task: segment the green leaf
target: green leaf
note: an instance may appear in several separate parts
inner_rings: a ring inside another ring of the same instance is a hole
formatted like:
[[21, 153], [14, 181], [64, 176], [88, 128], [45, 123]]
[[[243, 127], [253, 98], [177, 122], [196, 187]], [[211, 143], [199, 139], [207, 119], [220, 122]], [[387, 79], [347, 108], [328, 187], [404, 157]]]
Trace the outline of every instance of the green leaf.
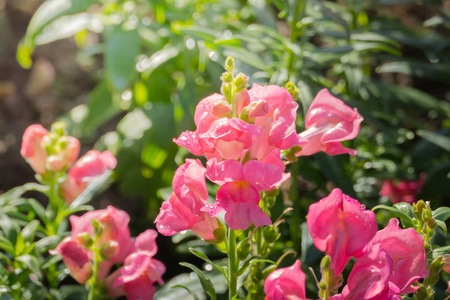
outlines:
[[21, 234], [25, 242], [33, 242], [37, 230], [40, 225], [40, 222], [37, 220], [33, 220], [29, 223], [22, 229]]
[[105, 70], [105, 74], [107, 81], [115, 91], [122, 92], [129, 86], [130, 82], [137, 74], [135, 68], [136, 62], [136, 58], [140, 50], [140, 39], [137, 30], [125, 30], [119, 25], [112, 26], [106, 26], [105, 31], [104, 60]]
[[27, 28], [26, 34], [19, 44], [16, 56], [19, 63], [23, 68], [30, 68], [32, 64], [31, 56], [34, 50], [36, 43], [35, 39], [47, 26], [60, 17], [84, 11], [92, 4], [96, 1], [94, 0], [48, 0], [42, 4], [34, 14]]
[[395, 207], [392, 207], [384, 205], [377, 205], [379, 206], [375, 206], [372, 210], [374, 211], [378, 209], [383, 209], [387, 210], [392, 213], [396, 216], [399, 217], [402, 222], [403, 225], [407, 228], [412, 227], [410, 228], [414, 228], [413, 224], [412, 219], [408, 214], [401, 210]]
[[196, 248], [189, 247], [189, 251], [196, 256], [209, 263], [220, 272], [225, 276], [226, 276], [226, 274], [221, 266], [218, 265], [210, 260], [204, 253], [200, 251], [195, 249]]
[[215, 290], [214, 286], [209, 278], [205, 276], [205, 274], [199, 269], [195, 266], [191, 264], [183, 262], [179, 265], [187, 267], [194, 271], [198, 276], [200, 280], [202, 286], [206, 293], [210, 296], [212, 300], [216, 300], [217, 299]]
[[436, 145], [446, 150], [446, 151], [450, 151], [450, 137], [449, 137], [433, 132], [419, 129], [416, 133], [423, 138]]
[[450, 207], [440, 207], [433, 211], [432, 212], [432, 216], [436, 219], [442, 221], [448, 221], [446, 220], [450, 218]]
[[86, 189], [71, 203], [70, 208], [71, 209], [76, 209], [90, 201], [94, 196], [108, 185], [112, 176], [112, 172], [113, 171], [109, 170], [107, 171], [101, 175], [96, 177], [93, 181], [89, 183]]
[[23, 255], [16, 257], [16, 261], [17, 260], [21, 262], [35, 274], [39, 277], [37, 278], [42, 278], [42, 276], [40, 268], [38, 261], [36, 257], [29, 254], [24, 254], [26, 255]]
[[246, 260], [242, 266], [239, 269], [237, 273], [238, 275], [239, 276], [243, 274], [251, 264], [260, 262], [264, 263], [275, 264], [275, 262], [271, 260], [262, 258], [262, 257], [257, 256], [253, 256]]
[[38, 217], [45, 223], [48, 223], [48, 219], [46, 214], [46, 210], [45, 209], [40, 202], [34, 199], [30, 198], [31, 199], [27, 199], [28, 204], [29, 204]]
[[28, 183], [21, 186], [17, 187], [16, 187], [1, 195], [0, 196], [0, 206], [5, 204], [20, 197], [23, 194], [28, 191], [38, 191], [43, 193], [47, 192], [49, 188], [46, 186], [41, 185], [36, 183]]
[[425, 78], [429, 80], [440, 81], [447, 83], [450, 81], [450, 75], [449, 66], [444, 64], [433, 64], [424, 62], [416, 61], [398, 61], [386, 63], [377, 68], [376, 71], [379, 73], [400, 73], [414, 76], [416, 77]]
[[444, 235], [447, 235], [447, 227], [445, 222], [440, 220], [436, 220], [436, 222], [437, 226], [438, 226], [444, 231]]
[[0, 249], [2, 249], [6, 252], [13, 256], [15, 256], [15, 248], [13, 244], [6, 238], [4, 236], [0, 235]]
[[186, 290], [194, 299], [194, 300], [198, 300], [199, 299], [194, 293], [190, 291], [190, 289], [182, 285], [175, 285], [171, 287], [172, 289], [177, 288], [182, 288]]

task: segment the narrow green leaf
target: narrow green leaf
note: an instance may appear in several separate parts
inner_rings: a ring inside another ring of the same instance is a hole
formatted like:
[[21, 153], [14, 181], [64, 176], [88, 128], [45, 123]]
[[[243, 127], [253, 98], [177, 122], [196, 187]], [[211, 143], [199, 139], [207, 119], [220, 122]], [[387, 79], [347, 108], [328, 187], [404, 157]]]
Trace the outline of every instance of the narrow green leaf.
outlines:
[[30, 198], [31, 199], [27, 199], [28, 204], [29, 204], [36, 214], [44, 223], [48, 223], [48, 219], [46, 214], [46, 210], [45, 209], [40, 202], [34, 199]]
[[377, 205], [379, 206], [375, 206], [372, 210], [374, 211], [379, 209], [383, 209], [387, 210], [392, 213], [396, 216], [399, 217], [402, 222], [403, 225], [408, 228], [411, 227], [413, 228], [412, 218], [406, 213], [403, 211], [397, 208], [384, 205]]
[[39, 277], [37, 278], [42, 278], [42, 276], [40, 268], [38, 261], [36, 257], [29, 254], [24, 254], [26, 255], [23, 255], [16, 257], [16, 261], [17, 260], [21, 262], [35, 274]]
[[418, 135], [432, 143], [446, 150], [446, 151], [450, 151], [450, 137], [445, 136], [434, 132], [419, 129], [417, 132]]
[[25, 242], [33, 242], [37, 230], [40, 225], [40, 222], [37, 220], [33, 220], [29, 223], [22, 229], [21, 234]]
[[209, 278], [205, 276], [205, 274], [199, 269], [195, 266], [191, 264], [183, 262], [179, 265], [187, 267], [194, 271], [198, 276], [200, 280], [202, 286], [206, 293], [210, 296], [212, 300], [216, 300], [217, 299], [215, 290], [214, 286]]
[[440, 207], [433, 211], [432, 210], [432, 215], [435, 219], [440, 220], [445, 222], [446, 221], [450, 218], [450, 207]]
[[182, 288], [186, 290], [194, 299], [194, 300], [198, 300], [198, 298], [194, 293], [190, 291], [190, 289], [182, 285], [175, 285], [171, 287], [172, 289], [177, 288]]
[[13, 256], [15, 256], [15, 248], [13, 244], [6, 238], [5, 237], [0, 235], [0, 249], [2, 249], [6, 252]]
[[204, 253], [200, 251], [195, 249], [196, 248], [189, 247], [189, 251], [196, 256], [202, 259], [206, 262], [209, 263], [220, 272], [225, 276], [226, 276], [226, 274], [221, 266], [218, 265], [210, 260]]

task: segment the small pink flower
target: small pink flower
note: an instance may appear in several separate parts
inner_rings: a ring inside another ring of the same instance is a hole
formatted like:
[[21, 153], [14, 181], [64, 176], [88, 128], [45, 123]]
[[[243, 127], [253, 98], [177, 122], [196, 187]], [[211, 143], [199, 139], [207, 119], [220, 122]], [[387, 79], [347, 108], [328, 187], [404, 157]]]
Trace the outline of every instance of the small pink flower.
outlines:
[[153, 258], [157, 251], [155, 239], [158, 234], [153, 230], [149, 230], [139, 235], [136, 239], [134, 246], [134, 252], [129, 255], [125, 260], [123, 267], [111, 275], [115, 279], [112, 286], [109, 284], [111, 280], [107, 279], [106, 286], [108, 287], [110, 296], [119, 296], [125, 294], [129, 300], [148, 299], [152, 299], [156, 290], [153, 285], [156, 282], [163, 286], [162, 275], [165, 273], [166, 269], [163, 263]]
[[90, 150], [73, 165], [68, 174], [68, 178], [61, 185], [62, 191], [65, 199], [69, 204], [85, 190], [89, 182], [95, 179], [95, 177], [103, 174], [110, 169], [114, 169], [117, 163], [116, 159], [111, 152], [108, 151], [100, 152], [96, 150]]
[[25, 130], [22, 141], [21, 153], [22, 157], [24, 157], [34, 170], [37, 174], [43, 174], [47, 171], [46, 166], [47, 153], [45, 149], [43, 138], [48, 135], [48, 131], [40, 125], [36, 124], [30, 126]]
[[301, 263], [298, 259], [291, 267], [278, 269], [269, 274], [265, 281], [264, 286], [264, 290], [266, 294], [265, 300], [284, 300], [288, 299], [297, 300], [301, 300], [306, 299], [305, 284], [305, 275], [301, 269]]
[[302, 150], [297, 154], [303, 156], [311, 155], [318, 152], [323, 151], [330, 155], [336, 155], [346, 153], [352, 155], [356, 155], [356, 150], [345, 148], [340, 142], [353, 139], [358, 135], [360, 124], [364, 119], [358, 112], [356, 108], [352, 109], [346, 105], [339, 99], [331, 95], [326, 89], [321, 89], [313, 101], [307, 113], [305, 120], [305, 124], [306, 130], [299, 134], [300, 138], [308, 140], [306, 144], [301, 146]]
[[389, 279], [390, 283], [398, 288], [401, 294], [410, 293], [414, 292], [418, 288], [410, 286], [419, 279], [428, 277], [429, 272], [427, 268], [426, 257], [426, 253], [423, 244], [423, 240], [419, 233], [412, 228], [404, 229], [399, 228], [399, 219], [392, 218], [385, 229], [378, 231], [370, 243], [374, 245], [380, 244], [381, 248], [391, 255], [393, 262], [393, 272]]
[[179, 167], [175, 173], [173, 184], [174, 193], [171, 194], [169, 200], [163, 202], [158, 215], [155, 220], [158, 231], [163, 235], [170, 236], [178, 232], [191, 229], [197, 235], [205, 240], [213, 242], [215, 239], [214, 231], [223, 227], [218, 219], [211, 217], [200, 210], [206, 205], [208, 198], [205, 176], [206, 169], [201, 164], [200, 160], [187, 159], [185, 164]]
[[93, 219], [98, 220], [103, 229], [98, 241], [98, 245], [100, 248], [104, 247], [114, 247], [113, 251], [108, 251], [109, 257], [100, 264], [99, 279], [103, 279], [107, 274], [112, 265], [116, 263], [122, 263], [132, 249], [133, 242], [128, 228], [129, 218], [128, 214], [109, 205], [106, 210], [104, 209], [88, 212], [80, 217], [73, 215], [69, 218], [72, 228], [71, 236], [75, 241], [81, 235], [87, 233], [92, 236], [94, 236], [92, 222]]
[[342, 292], [341, 297], [346, 300], [358, 300], [362, 299], [367, 300], [399, 300], [401, 299], [399, 291], [396, 287], [391, 287], [389, 282], [393, 268], [394, 263], [391, 256], [378, 244], [373, 246], [369, 246], [365, 255], [357, 260], [349, 276], [347, 283]]
[[331, 257], [331, 266], [334, 271], [336, 276], [341, 273], [351, 256], [358, 257], [362, 255], [362, 250], [375, 234], [377, 230], [377, 225], [375, 215], [371, 210], [365, 210], [363, 206], [356, 200], [342, 193], [342, 190], [336, 188], [326, 197], [309, 207], [307, 219], [307, 225], [316, 247]]
[[406, 202], [411, 204], [417, 201], [417, 195], [422, 187], [424, 183], [424, 176], [420, 176], [420, 178], [416, 180], [402, 180], [396, 183], [392, 180], [386, 180], [384, 181], [380, 192], [380, 196], [385, 196], [389, 198], [393, 203]]
[[215, 203], [206, 205], [202, 210], [207, 212], [210, 216], [215, 216], [222, 211], [226, 211], [225, 216], [225, 220], [228, 226], [234, 230], [239, 229], [246, 230], [253, 221], [255, 226], [271, 225], [271, 219], [263, 212], [259, 206], [260, 196], [260, 191], [266, 190], [270, 190], [277, 187], [290, 176], [282, 172], [276, 165], [268, 163], [263, 164], [255, 160], [251, 160], [242, 165], [237, 160], [227, 160], [219, 162], [215, 159], [210, 159], [207, 164], [207, 169], [206, 176], [215, 183], [221, 185], [217, 193]]
[[78, 283], [83, 284], [90, 278], [92, 273], [90, 261], [91, 257], [91, 253], [77, 241], [72, 237], [70, 236], [63, 239], [60, 243], [54, 250], [49, 250], [50, 254], [55, 255], [59, 254], [63, 257], [64, 262], [69, 269], [71, 275]]

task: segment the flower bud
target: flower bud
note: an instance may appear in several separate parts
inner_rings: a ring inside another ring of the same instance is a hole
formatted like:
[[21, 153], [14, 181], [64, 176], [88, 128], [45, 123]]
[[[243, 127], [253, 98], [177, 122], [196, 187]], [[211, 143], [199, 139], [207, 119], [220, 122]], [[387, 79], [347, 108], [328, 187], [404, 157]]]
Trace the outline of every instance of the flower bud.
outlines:
[[104, 243], [103, 243], [100, 248], [100, 254], [103, 259], [104, 260], [108, 260], [112, 257], [116, 256], [118, 253], [119, 249], [119, 245], [117, 241], [109, 241]]
[[103, 230], [104, 229], [102, 224], [97, 219], [93, 219], [92, 218], [91, 223], [93, 227], [93, 231], [94, 235], [99, 236], [102, 234]]
[[422, 218], [424, 222], [426, 222], [430, 221], [431, 217], [432, 219], [432, 214], [430, 210], [426, 209], [424, 210], [423, 210], [422, 214]]
[[266, 242], [268, 243], [272, 243], [276, 241], [279, 237], [278, 229], [271, 225], [270, 226], [266, 226], [263, 231], [263, 235]]
[[296, 100], [298, 96], [299, 90], [295, 85], [294, 83], [290, 82], [289, 81], [286, 85], [286, 88], [289, 93], [290, 93], [294, 100], [294, 101]]
[[235, 82], [236, 92], [240, 93], [245, 89], [248, 87], [248, 81], [249, 79], [247, 75], [240, 73], [240, 75], [239, 73], [235, 79]]
[[224, 72], [223, 74], [222, 72], [222, 77], [220, 78], [223, 82], [230, 83], [232, 82], [233, 78], [232, 74], [229, 72]]
[[225, 64], [225, 68], [229, 71], [231, 72], [234, 68], [234, 59], [231, 57], [227, 57]]
[[331, 257], [328, 255], [327, 255], [322, 259], [321, 264], [321, 269], [324, 270], [328, 270], [330, 268], [331, 262]]
[[222, 87], [222, 93], [225, 98], [226, 99], [228, 100], [226, 101], [230, 101], [232, 97], [232, 90], [231, 90], [232, 88], [230, 83], [226, 83], [228, 84], [223, 84]]
[[86, 248], [89, 249], [89, 248], [93, 243], [93, 239], [91, 235], [87, 232], [80, 232], [82, 233], [78, 233], [76, 237], [76, 241]]
[[226, 237], [226, 229], [222, 222], [221, 222], [217, 219], [216, 219], [218, 227], [213, 231], [214, 239], [204, 240], [207, 242], [211, 244], [218, 244], [224, 241]]
[[247, 238], [243, 240], [237, 245], [237, 255], [238, 259], [242, 261], [246, 259], [250, 252], [251, 248], [251, 246], [248, 238]]
[[213, 115], [217, 116], [218, 117], [228, 114], [232, 111], [232, 109], [229, 103], [225, 101], [219, 101], [213, 106], [212, 111]]
[[65, 134], [65, 123], [63, 122], [56, 122], [52, 124], [51, 128], [51, 132], [57, 135], [58, 136], [64, 136]]

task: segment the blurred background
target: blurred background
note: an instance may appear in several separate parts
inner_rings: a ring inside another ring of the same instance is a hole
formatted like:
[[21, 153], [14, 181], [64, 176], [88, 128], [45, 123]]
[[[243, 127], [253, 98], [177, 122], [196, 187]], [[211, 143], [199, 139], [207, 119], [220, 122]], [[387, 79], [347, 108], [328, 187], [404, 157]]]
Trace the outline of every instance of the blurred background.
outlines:
[[[359, 150], [356, 156], [328, 156], [322, 153], [300, 159], [289, 167], [293, 180], [282, 189], [272, 213], [276, 219], [288, 204], [295, 210], [287, 215], [278, 250], [295, 249], [307, 265], [314, 265], [320, 258], [303, 230], [308, 206], [338, 187], [370, 208], [380, 203], [389, 204], [394, 199], [379, 195], [383, 182], [390, 179], [392, 184], [420, 180], [419, 188], [402, 192], [430, 202], [433, 209], [450, 203], [450, 0], [347, 0], [331, 1], [309, 0], [173, 0], [169, 1], [157, 0], [0, 0], [0, 192], [33, 180], [33, 171], [20, 155], [21, 136], [27, 126], [38, 122], [48, 128], [56, 120], [65, 120], [70, 134], [80, 139], [84, 148], [82, 154], [93, 147], [99, 150], [109, 149], [118, 157], [118, 163], [111, 186], [94, 200], [93, 205], [99, 209], [111, 204], [130, 213], [132, 235], [154, 227], [153, 223], [162, 201], [169, 196], [174, 172], [189, 154], [185, 149], [180, 149], [171, 141], [185, 130], [194, 130], [193, 115], [197, 102], [207, 95], [220, 92], [220, 78], [226, 56], [235, 58], [237, 70], [250, 76], [250, 83], [285, 85], [290, 80], [300, 89], [298, 131], [304, 130], [303, 117], [316, 93], [324, 87], [359, 111], [365, 119], [357, 138], [344, 145]], [[177, 262], [187, 259], [187, 246], [205, 245], [187, 235], [161, 239], [159, 257], [168, 267], [167, 279], [181, 272]]]

